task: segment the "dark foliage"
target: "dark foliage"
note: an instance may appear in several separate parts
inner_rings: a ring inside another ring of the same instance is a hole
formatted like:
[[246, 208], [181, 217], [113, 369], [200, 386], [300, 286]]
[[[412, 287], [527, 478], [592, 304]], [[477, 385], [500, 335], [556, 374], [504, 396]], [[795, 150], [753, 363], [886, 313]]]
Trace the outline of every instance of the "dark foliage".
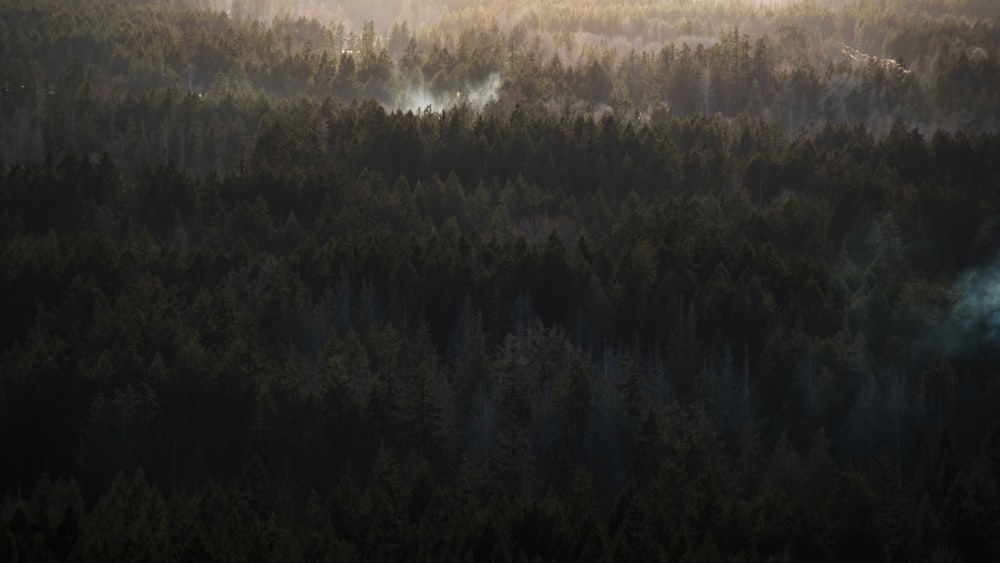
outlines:
[[[990, 560], [1000, 555], [1000, 337], [1000, 275], [992, 263], [1000, 243], [1000, 136], [995, 132], [997, 63], [961, 53], [895, 76], [885, 64], [816, 66], [821, 47], [790, 68], [771, 40], [729, 31], [713, 46], [666, 45], [661, 50], [543, 63], [523, 27], [433, 39], [396, 27], [385, 42], [368, 23], [357, 37], [310, 20], [275, 19], [269, 26], [239, 16], [137, 3], [23, 2], [0, 6], [0, 148], [0, 448], [0, 561], [226, 560], [920, 560], [933, 557]], [[440, 93], [496, 73], [505, 77], [489, 101], [440, 100]], [[416, 75], [438, 91], [437, 109], [407, 110], [401, 101]], [[902, 23], [888, 44], [929, 52]], [[979, 22], [976, 39], [996, 47], [996, 25]], [[946, 38], [968, 22], [930, 18]], [[267, 10], [270, 3], [243, 2], [240, 11]], [[782, 27], [781, 42], [794, 43], [796, 30]], [[774, 20], [805, 18], [789, 7]], [[847, 15], [813, 6], [821, 18]]]

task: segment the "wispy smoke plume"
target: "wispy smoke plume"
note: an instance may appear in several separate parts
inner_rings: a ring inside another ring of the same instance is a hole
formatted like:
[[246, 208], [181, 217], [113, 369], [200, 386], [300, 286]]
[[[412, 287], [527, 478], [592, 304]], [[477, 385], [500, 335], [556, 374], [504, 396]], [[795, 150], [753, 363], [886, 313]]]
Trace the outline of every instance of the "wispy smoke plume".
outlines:
[[478, 111], [482, 110], [487, 104], [498, 99], [500, 90], [503, 85], [503, 80], [500, 73], [494, 72], [482, 82], [467, 84], [461, 90], [434, 92], [422, 83], [405, 90], [397, 101], [395, 109], [418, 112], [427, 109], [437, 112], [447, 110], [458, 105], [467, 104], [472, 108]]
[[983, 346], [1000, 346], [1000, 268], [994, 266], [989, 268], [975, 269], [965, 273], [953, 284], [951, 292], [956, 300], [930, 344], [941, 352], [951, 356], [960, 356], [974, 352]]

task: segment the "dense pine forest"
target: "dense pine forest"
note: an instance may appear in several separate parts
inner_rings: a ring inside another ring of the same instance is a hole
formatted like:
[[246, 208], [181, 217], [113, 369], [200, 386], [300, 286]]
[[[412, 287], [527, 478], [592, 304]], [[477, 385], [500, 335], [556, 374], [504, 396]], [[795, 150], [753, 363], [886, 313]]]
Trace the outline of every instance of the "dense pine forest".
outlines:
[[1000, 555], [1000, 5], [989, 0], [655, 1], [278, 0], [14, 0], [0, 7], [0, 561], [989, 561]]

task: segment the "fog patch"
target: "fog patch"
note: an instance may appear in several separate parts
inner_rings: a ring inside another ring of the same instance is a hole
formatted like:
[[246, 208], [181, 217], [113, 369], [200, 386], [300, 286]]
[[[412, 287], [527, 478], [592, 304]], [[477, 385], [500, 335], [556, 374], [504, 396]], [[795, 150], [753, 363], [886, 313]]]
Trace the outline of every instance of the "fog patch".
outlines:
[[719, 43], [720, 39], [714, 36], [696, 35], [683, 35], [677, 38], [677, 44], [681, 45], [686, 44], [692, 47], [696, 47], [700, 45], [706, 47], [710, 47]]
[[1000, 347], [1000, 267], [992, 267], [971, 270], [961, 275], [953, 284], [950, 292], [955, 300], [943, 321], [932, 334], [928, 340], [927, 345], [951, 357], [965, 356], [976, 352], [984, 347]]
[[504, 82], [502, 76], [499, 72], [494, 72], [481, 82], [466, 83], [461, 89], [436, 92], [421, 82], [406, 89], [397, 99], [395, 109], [406, 111], [419, 112], [429, 110], [435, 112], [445, 111], [459, 105], [467, 105], [477, 111], [483, 110], [486, 105], [499, 99], [499, 94]]

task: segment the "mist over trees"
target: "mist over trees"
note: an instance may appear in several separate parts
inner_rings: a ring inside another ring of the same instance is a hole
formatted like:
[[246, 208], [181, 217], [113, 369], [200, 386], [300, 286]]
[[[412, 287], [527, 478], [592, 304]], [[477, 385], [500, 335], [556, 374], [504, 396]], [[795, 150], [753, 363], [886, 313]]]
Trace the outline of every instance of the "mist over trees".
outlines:
[[0, 560], [675, 560], [991, 560], [1000, 552], [1000, 273], [1000, 158], [1000, 9], [989, 1], [667, 2], [357, 2], [28, 0], [0, 4], [0, 446]]
[[[3, 124], [0, 146], [4, 160], [36, 159], [71, 148], [80, 153], [107, 152], [117, 159], [175, 161], [185, 167], [193, 153], [200, 172], [217, 163], [220, 173], [230, 170], [239, 151], [255, 136], [265, 104], [309, 98], [318, 102], [374, 99], [388, 110], [443, 109], [467, 101], [477, 109], [507, 116], [515, 105], [533, 114], [614, 114], [619, 121], [636, 122], [670, 116], [752, 114], [781, 127], [788, 134], [830, 121], [855, 123], [882, 137], [900, 119], [930, 136], [937, 130], [990, 131], [997, 125], [996, 85], [1000, 42], [995, 20], [975, 20], [966, 15], [941, 15], [929, 4], [907, 5], [907, 18], [899, 18], [894, 8], [850, 5], [835, 9], [798, 4], [753, 9], [743, 4], [704, 3], [646, 6], [640, 3], [574, 9], [569, 5], [525, 5], [516, 17], [510, 7], [490, 15], [455, 6], [437, 24], [414, 28], [405, 20], [325, 23], [291, 13], [310, 13], [306, 4], [289, 6], [273, 19], [257, 20], [238, 2], [227, 6], [228, 12], [180, 10], [153, 3], [114, 7], [101, 2], [31, 2], [4, 6]], [[258, 105], [253, 112], [233, 112], [235, 106]], [[142, 148], [142, 155], [126, 154], [125, 148]]]

